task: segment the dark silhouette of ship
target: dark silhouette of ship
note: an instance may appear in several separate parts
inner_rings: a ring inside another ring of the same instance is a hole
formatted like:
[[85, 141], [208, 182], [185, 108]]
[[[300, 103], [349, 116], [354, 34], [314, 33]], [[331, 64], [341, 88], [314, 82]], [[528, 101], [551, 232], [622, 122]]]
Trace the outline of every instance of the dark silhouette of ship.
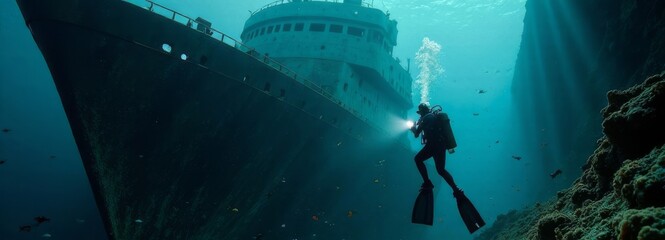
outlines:
[[277, 1], [251, 13], [244, 28], [240, 42], [212, 28], [212, 24], [201, 18], [194, 19], [150, 1], [135, 4], [118, 0], [17, 0], [27, 24], [49, 67], [65, 110], [109, 236], [113, 239], [264, 239], [398, 239], [422, 231], [409, 224], [412, 201], [421, 180], [413, 166], [413, 154], [406, 144], [406, 128], [402, 126], [407, 109], [411, 108], [411, 76], [391, 54], [397, 37], [396, 22], [386, 14], [360, 1]]

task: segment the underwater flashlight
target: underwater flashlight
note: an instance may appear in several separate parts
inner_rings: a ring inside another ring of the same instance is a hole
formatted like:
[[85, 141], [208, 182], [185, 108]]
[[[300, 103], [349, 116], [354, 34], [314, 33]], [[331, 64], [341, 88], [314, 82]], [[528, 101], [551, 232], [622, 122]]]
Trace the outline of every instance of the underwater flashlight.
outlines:
[[409, 129], [413, 127], [414, 126], [414, 122], [413, 121], [407, 120], [406, 123], [407, 128], [409, 128]]

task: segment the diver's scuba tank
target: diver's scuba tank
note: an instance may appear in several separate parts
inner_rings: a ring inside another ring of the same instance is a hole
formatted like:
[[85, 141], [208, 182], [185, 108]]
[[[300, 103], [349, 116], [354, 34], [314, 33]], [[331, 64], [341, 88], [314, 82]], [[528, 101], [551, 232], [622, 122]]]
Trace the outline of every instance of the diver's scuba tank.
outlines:
[[437, 120], [438, 131], [442, 136], [445, 143], [446, 149], [452, 149], [458, 147], [450, 124], [450, 120], [447, 114], [443, 113], [441, 105], [436, 105], [431, 108], [431, 113], [429, 114], [434, 114]]

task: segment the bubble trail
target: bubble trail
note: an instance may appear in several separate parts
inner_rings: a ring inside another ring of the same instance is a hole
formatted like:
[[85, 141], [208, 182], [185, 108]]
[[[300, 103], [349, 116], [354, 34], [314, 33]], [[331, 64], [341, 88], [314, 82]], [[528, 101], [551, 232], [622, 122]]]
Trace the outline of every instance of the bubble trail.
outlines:
[[422, 41], [422, 45], [416, 54], [415, 59], [418, 65], [420, 71], [414, 84], [414, 88], [420, 91], [421, 101], [419, 102], [429, 102], [429, 95], [430, 87], [435, 80], [444, 72], [444, 70], [440, 63], [439, 58], [441, 50], [441, 45], [425, 36]]

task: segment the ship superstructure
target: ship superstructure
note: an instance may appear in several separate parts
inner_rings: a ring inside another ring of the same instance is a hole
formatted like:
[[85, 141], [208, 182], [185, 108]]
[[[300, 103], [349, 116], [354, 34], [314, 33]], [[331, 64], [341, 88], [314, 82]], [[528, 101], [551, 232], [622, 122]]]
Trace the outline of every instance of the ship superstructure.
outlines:
[[388, 131], [395, 123], [395, 116], [403, 119], [406, 115], [406, 110], [412, 108], [411, 89], [412, 80], [410, 74], [400, 65], [400, 61], [392, 56], [393, 49], [397, 43], [397, 21], [389, 19], [389, 15], [359, 0], [329, 1], [282, 1], [274, 2], [252, 13], [245, 25], [241, 38], [245, 44], [254, 48], [259, 53], [274, 59], [285, 65], [316, 84], [339, 101], [342, 106], [359, 115], [371, 124]]

